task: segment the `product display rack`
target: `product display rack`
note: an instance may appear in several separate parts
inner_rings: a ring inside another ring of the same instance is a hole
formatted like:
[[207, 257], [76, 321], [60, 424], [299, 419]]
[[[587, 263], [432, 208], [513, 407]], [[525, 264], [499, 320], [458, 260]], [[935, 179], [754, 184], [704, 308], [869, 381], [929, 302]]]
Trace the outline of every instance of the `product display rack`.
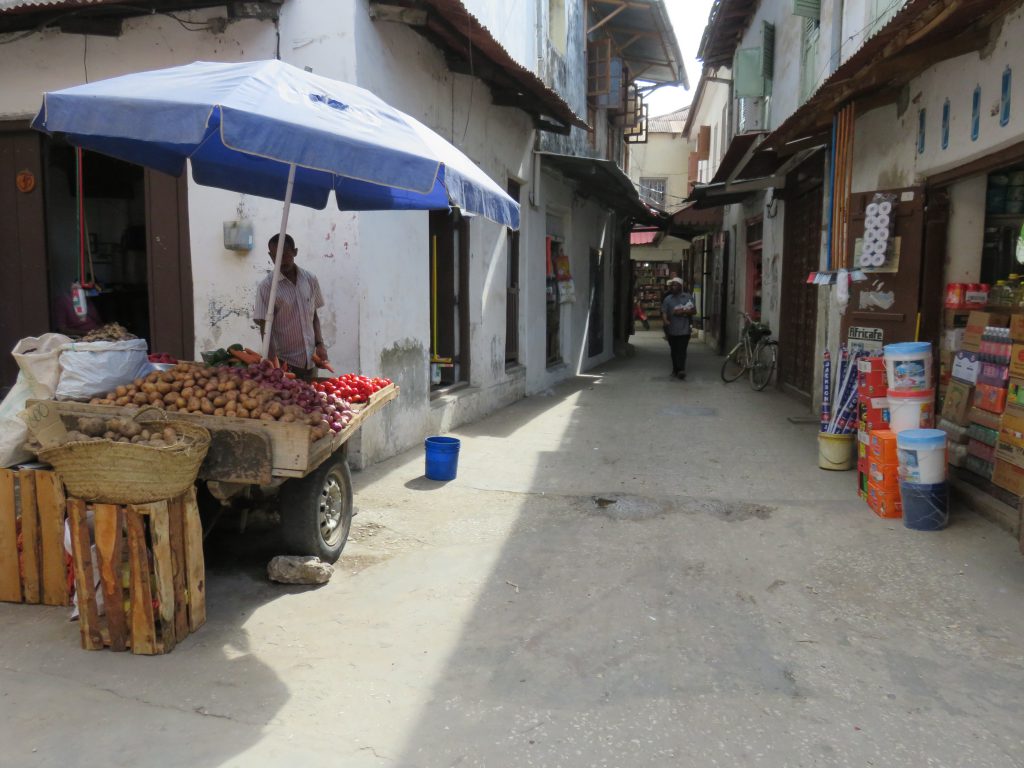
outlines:
[[679, 263], [663, 262], [636, 262], [634, 266], [635, 274], [635, 289], [641, 305], [649, 320], [653, 322], [661, 321], [661, 305], [663, 297], [667, 290], [666, 283], [672, 273], [680, 274], [680, 267]]

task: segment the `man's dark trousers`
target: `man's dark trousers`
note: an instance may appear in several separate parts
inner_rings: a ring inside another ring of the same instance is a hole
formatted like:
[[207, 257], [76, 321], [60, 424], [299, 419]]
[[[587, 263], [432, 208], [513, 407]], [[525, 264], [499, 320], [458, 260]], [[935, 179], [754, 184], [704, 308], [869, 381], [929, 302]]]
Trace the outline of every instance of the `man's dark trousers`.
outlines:
[[685, 372], [688, 346], [690, 339], [690, 333], [683, 335], [668, 335], [667, 337], [671, 353], [673, 373]]

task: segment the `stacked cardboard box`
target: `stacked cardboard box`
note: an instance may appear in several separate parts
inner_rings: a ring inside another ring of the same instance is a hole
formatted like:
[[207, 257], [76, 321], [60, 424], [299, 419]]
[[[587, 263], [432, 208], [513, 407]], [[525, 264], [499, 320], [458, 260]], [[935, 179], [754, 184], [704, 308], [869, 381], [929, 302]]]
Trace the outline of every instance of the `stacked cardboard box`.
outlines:
[[874, 429], [869, 432], [868, 452], [869, 456], [868, 489], [868, 504], [878, 517], [889, 518], [902, 518], [902, 506], [899, 485], [899, 470], [896, 434], [887, 429]]
[[886, 397], [887, 381], [884, 357], [861, 358], [857, 363], [858, 417], [858, 493], [862, 499], [869, 502], [869, 478], [870, 468], [869, 445], [869, 435], [872, 430], [887, 429], [889, 421], [888, 401]]
[[1009, 329], [1011, 349], [1005, 411], [1001, 415], [996, 433], [992, 482], [1018, 496], [1024, 496], [1024, 315], [1013, 315]]
[[967, 309], [945, 309], [943, 315], [943, 330], [940, 338], [939, 353], [939, 366], [938, 387], [939, 403], [943, 402], [949, 384], [952, 378], [952, 371], [954, 356], [961, 349], [970, 313]]
[[[953, 356], [950, 379], [942, 411], [943, 427], [951, 437], [950, 458], [976, 474], [988, 478], [992, 478], [995, 466], [1000, 417], [1006, 407], [1011, 370], [1010, 315], [998, 312], [970, 311], [958, 351]], [[966, 443], [966, 449], [954, 447]]]

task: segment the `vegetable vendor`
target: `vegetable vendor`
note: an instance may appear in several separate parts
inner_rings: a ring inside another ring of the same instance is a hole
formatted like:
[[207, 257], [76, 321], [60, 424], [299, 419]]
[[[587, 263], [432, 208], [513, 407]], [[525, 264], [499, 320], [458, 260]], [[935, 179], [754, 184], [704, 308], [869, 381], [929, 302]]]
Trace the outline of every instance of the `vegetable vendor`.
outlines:
[[[317, 366], [327, 363], [328, 359], [317, 311], [325, 304], [316, 276], [294, 264], [297, 251], [293, 237], [286, 233], [276, 297], [273, 328], [269, 356], [278, 358], [282, 364], [286, 363], [297, 378], [309, 381], [315, 379]], [[258, 286], [254, 318], [263, 339], [266, 331], [265, 322], [268, 307], [273, 269]], [[268, 242], [270, 260], [275, 261], [279, 235], [274, 235]]]

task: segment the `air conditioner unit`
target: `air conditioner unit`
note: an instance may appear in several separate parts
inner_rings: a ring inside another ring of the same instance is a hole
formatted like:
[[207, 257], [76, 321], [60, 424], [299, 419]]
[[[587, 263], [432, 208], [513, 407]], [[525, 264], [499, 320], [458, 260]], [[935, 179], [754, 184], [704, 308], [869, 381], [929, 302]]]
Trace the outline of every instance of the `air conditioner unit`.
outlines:
[[765, 105], [766, 99], [762, 97], [737, 98], [737, 133], [745, 133], [764, 130], [766, 126], [765, 113]]

